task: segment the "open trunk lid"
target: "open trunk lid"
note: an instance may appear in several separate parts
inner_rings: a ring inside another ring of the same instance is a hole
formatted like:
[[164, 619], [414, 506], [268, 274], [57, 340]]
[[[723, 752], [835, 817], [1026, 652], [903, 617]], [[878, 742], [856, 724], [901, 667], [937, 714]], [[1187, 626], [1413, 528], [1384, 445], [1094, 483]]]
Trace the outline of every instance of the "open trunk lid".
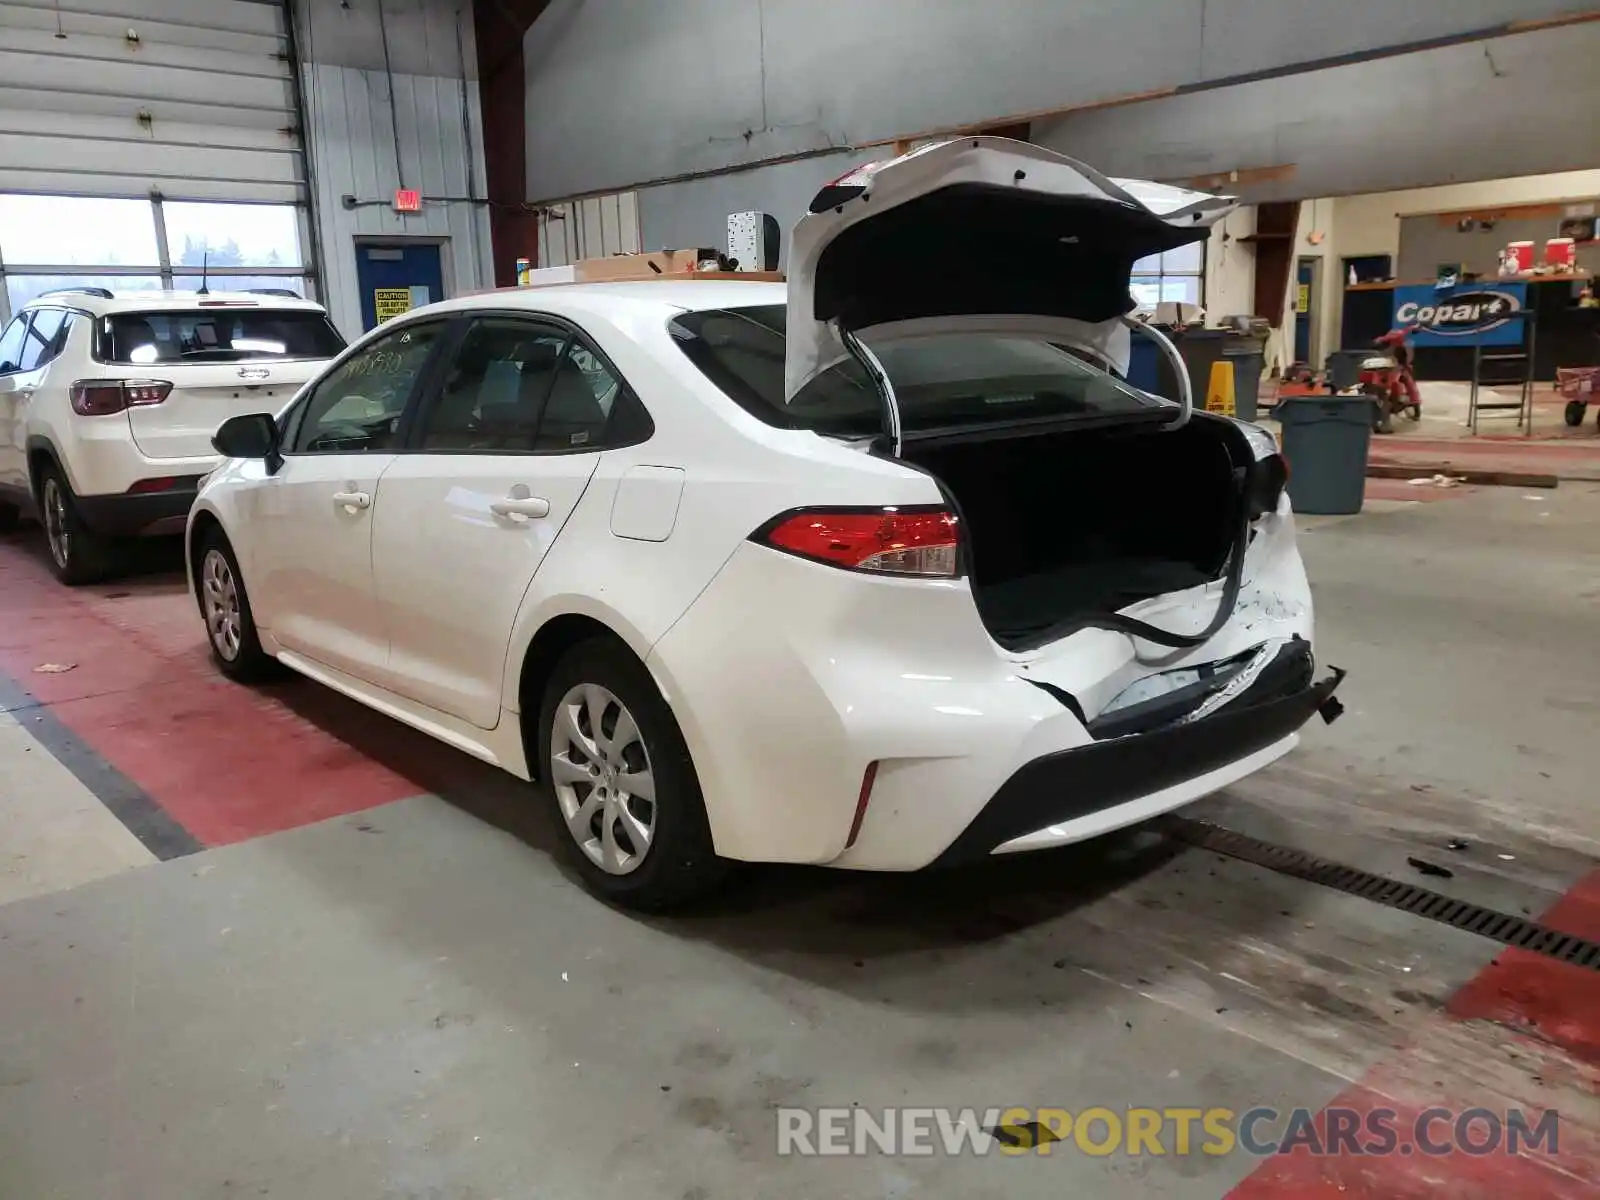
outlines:
[[[1144, 181], [1113, 180], [1066, 156], [1026, 143], [980, 135], [936, 143], [882, 163], [868, 164], [821, 189], [794, 231], [789, 263], [785, 393], [789, 401], [815, 377], [851, 355], [846, 339], [865, 332], [881, 342], [901, 332], [918, 337], [980, 321], [991, 332], [1015, 320], [1019, 332], [1041, 334], [1092, 353], [1125, 375], [1129, 342], [1122, 318], [1136, 307], [1128, 285], [1137, 260], [1205, 238], [1209, 226], [1235, 207], [1235, 200]], [[899, 428], [891, 414], [885, 425]]]

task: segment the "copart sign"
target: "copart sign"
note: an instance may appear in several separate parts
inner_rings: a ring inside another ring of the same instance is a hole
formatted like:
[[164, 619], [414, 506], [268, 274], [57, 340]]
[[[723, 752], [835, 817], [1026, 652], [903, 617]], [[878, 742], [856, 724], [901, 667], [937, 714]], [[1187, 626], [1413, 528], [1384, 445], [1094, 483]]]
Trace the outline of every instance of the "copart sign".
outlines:
[[1524, 339], [1527, 284], [1467, 284], [1441, 291], [1430, 285], [1405, 286], [1394, 289], [1393, 327], [1397, 328], [1418, 326], [1413, 340], [1417, 346], [1497, 346], [1520, 345]]

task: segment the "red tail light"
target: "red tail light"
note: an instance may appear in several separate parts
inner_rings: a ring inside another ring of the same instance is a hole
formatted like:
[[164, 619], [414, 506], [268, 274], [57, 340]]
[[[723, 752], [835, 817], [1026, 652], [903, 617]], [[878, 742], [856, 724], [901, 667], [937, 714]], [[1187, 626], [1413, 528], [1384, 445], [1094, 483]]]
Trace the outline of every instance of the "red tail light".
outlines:
[[857, 841], [869, 803], [879, 763], [874, 760], [866, 766], [858, 796], [858, 801], [845, 846], [845, 850], [851, 848]]
[[168, 396], [173, 386], [170, 382], [154, 380], [78, 380], [71, 385], [71, 406], [78, 415], [112, 415], [131, 407], [161, 404]]
[[174, 490], [187, 480], [192, 480], [196, 477], [159, 477], [142, 479], [134, 482], [127, 490], [128, 494], [150, 494]]
[[799, 509], [778, 517], [753, 536], [757, 541], [794, 555], [848, 569], [883, 574], [931, 578], [954, 578], [960, 576], [958, 519], [945, 509], [883, 507], [871, 509]]

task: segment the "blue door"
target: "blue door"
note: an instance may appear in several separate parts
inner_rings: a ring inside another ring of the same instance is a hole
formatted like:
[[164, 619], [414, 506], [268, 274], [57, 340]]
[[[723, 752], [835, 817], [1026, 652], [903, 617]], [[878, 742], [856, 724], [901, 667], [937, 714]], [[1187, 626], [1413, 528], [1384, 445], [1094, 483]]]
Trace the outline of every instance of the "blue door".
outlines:
[[1311, 337], [1315, 305], [1314, 289], [1315, 277], [1314, 260], [1301, 259], [1298, 264], [1297, 285], [1295, 291], [1295, 332], [1294, 357], [1296, 362], [1309, 363], [1311, 359]]
[[358, 283], [361, 299], [363, 330], [369, 330], [401, 313], [444, 298], [441, 262], [441, 247], [437, 244], [411, 244], [393, 243], [380, 245], [357, 244], [356, 249]]

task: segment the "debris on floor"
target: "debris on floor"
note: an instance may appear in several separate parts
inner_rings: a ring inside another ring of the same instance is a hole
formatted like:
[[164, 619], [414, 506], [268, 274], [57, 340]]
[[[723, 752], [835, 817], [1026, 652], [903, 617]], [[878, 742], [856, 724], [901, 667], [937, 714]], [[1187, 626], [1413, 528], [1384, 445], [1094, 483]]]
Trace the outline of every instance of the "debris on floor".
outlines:
[[1430, 486], [1438, 488], [1451, 488], [1459, 486], [1466, 481], [1465, 477], [1452, 476], [1443, 474], [1435, 474], [1430, 476], [1419, 477], [1410, 479], [1409, 483], [1413, 486]]
[[34, 673], [47, 674], [60, 674], [76, 669], [77, 663], [52, 663], [48, 662], [40, 664], [33, 669]]
[[1454, 878], [1454, 873], [1449, 869], [1416, 857], [1408, 857], [1406, 863], [1424, 875], [1439, 878]]

